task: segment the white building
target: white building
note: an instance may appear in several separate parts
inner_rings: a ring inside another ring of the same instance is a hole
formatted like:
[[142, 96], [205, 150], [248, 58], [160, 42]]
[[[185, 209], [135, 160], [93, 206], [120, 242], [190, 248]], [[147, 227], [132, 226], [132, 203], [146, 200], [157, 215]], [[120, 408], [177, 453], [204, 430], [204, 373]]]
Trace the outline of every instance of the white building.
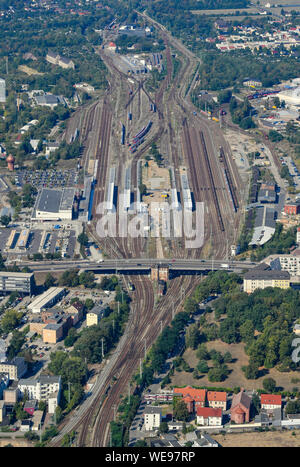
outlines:
[[43, 309], [48, 308], [53, 306], [63, 297], [65, 293], [65, 289], [61, 287], [51, 287], [41, 295], [35, 299], [32, 303], [28, 305], [28, 309], [33, 313], [40, 313]]
[[35, 399], [39, 401], [43, 400], [48, 402], [48, 412], [53, 414], [60, 400], [61, 384], [61, 376], [54, 376], [42, 375], [35, 379], [21, 379], [18, 384], [18, 387], [22, 396], [26, 394], [29, 399]]
[[35, 204], [32, 215], [32, 220], [51, 221], [68, 220], [72, 220], [73, 214], [73, 206], [75, 195], [75, 188], [65, 188], [61, 190], [57, 189], [44, 188], [39, 191]]
[[222, 409], [220, 408], [204, 407], [197, 407], [197, 423], [198, 425], [209, 426], [221, 426], [222, 424]]
[[9, 379], [12, 380], [17, 380], [23, 376], [26, 373], [27, 369], [27, 364], [24, 359], [23, 357], [15, 357], [10, 361], [5, 361], [0, 363], [0, 373], [5, 373], [9, 375]]
[[[299, 256], [287, 255], [272, 255], [265, 260], [270, 264], [271, 268], [277, 270], [287, 271], [289, 272], [291, 276], [300, 276], [300, 258]], [[297, 235], [298, 237], [298, 233], [297, 231]]]
[[0, 103], [5, 103], [6, 101], [6, 84], [5, 80], [0, 78]]
[[162, 412], [160, 407], [154, 406], [149, 406], [145, 408], [144, 415], [144, 420], [145, 430], [148, 431], [152, 431], [159, 428], [162, 418]]

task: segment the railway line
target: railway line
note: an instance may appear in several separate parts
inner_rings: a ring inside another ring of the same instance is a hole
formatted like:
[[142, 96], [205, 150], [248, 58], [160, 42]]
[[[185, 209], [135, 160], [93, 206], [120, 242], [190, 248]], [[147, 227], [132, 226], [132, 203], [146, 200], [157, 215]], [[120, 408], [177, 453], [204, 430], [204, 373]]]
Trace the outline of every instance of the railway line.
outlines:
[[[137, 88], [123, 109], [130, 110], [134, 99], [138, 99], [138, 113], [141, 113], [142, 93], [146, 96], [152, 104], [157, 105], [158, 121], [152, 134], [131, 158], [131, 180], [137, 180], [137, 164], [153, 143], [167, 133], [169, 140], [170, 156], [175, 170], [176, 186], [180, 190], [179, 166], [184, 162], [184, 155], [189, 169], [189, 176], [196, 201], [205, 201], [210, 210], [206, 219], [205, 240], [211, 239], [213, 234], [215, 256], [223, 256], [225, 236], [229, 236], [228, 227], [224, 225], [223, 212], [232, 212], [232, 200], [225, 190], [225, 180], [220, 171], [219, 161], [215, 156], [210, 138], [210, 128], [197, 117], [192, 116], [191, 108], [184, 96], [186, 79], [195, 66], [194, 55], [178, 42], [173, 40], [158, 24], [166, 44], [167, 75], [153, 99], [145, 89], [143, 81], [134, 80]], [[171, 323], [173, 311], [178, 311], [182, 305], [182, 296], [180, 292], [184, 287], [186, 297], [191, 292], [200, 279], [188, 276], [175, 277], [170, 283], [165, 296], [156, 304], [153, 286], [149, 278], [144, 276], [129, 276], [129, 280], [134, 284], [135, 290], [132, 295], [131, 311], [125, 334], [114, 353], [109, 356], [110, 361], [99, 377], [99, 387], [94, 398], [83, 414], [71, 424], [65, 423], [62, 427], [61, 436], [54, 440], [53, 445], [59, 445], [62, 435], [72, 429], [78, 431], [78, 446], [107, 446], [109, 442], [109, 425], [114, 417], [113, 407], [118, 407], [121, 396], [128, 392], [128, 383], [137, 370], [140, 359], [144, 357], [145, 343], [150, 347], [161, 331], [161, 327]], [[95, 147], [96, 160], [98, 161], [97, 180], [92, 211], [93, 221], [88, 227], [89, 234], [107, 251], [106, 239], [98, 239], [96, 225], [98, 218], [97, 207], [105, 198], [107, 176], [111, 158], [109, 148], [112, 136], [113, 113], [111, 99], [115, 89], [117, 80], [128, 80], [128, 76], [116, 69], [110, 57], [100, 54], [112, 73], [109, 82], [109, 88], [104, 99], [100, 117], [100, 104], [90, 108], [84, 117], [82, 139], [87, 142], [91, 132], [96, 132]], [[144, 237], [133, 238], [116, 236], [109, 239], [111, 258], [119, 258], [142, 257], [147, 248], [147, 241]], [[171, 42], [184, 56], [180, 70], [173, 80], [173, 64], [170, 47]], [[172, 252], [180, 257], [184, 255], [189, 258], [199, 257], [202, 249], [184, 250], [175, 239]], [[172, 124], [172, 114], [176, 110], [182, 121], [182, 135], [178, 136]], [[121, 151], [117, 180], [118, 186], [122, 185], [123, 167], [127, 161]], [[227, 162], [227, 172], [234, 193], [234, 182]], [[181, 138], [183, 152], [180, 158], [179, 142]], [[210, 237], [207, 235], [210, 227]]]

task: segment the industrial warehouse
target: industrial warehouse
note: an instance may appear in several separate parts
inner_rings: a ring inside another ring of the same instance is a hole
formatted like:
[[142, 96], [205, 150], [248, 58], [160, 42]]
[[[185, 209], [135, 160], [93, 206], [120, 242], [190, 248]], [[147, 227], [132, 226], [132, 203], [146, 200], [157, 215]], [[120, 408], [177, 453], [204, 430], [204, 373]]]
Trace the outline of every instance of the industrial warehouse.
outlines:
[[32, 215], [32, 220], [38, 220], [45, 221], [50, 220], [54, 221], [63, 220], [72, 220], [73, 216], [73, 208], [75, 196], [75, 188], [65, 188], [61, 190], [45, 188], [43, 188], [39, 193], [37, 197], [34, 209]]

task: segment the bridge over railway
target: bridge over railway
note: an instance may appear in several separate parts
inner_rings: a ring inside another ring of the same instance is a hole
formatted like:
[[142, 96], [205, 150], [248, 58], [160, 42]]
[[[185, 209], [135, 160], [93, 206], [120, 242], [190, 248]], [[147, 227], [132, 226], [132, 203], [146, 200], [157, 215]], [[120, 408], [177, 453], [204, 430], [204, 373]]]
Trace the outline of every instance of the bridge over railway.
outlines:
[[222, 260], [206, 259], [207, 260], [199, 259], [147, 259], [143, 258], [139, 259], [108, 259], [101, 262], [86, 261], [42, 262], [25, 263], [34, 272], [59, 272], [74, 268], [87, 271], [92, 271], [98, 274], [108, 274], [112, 273], [127, 274], [149, 274], [153, 268], [168, 268], [170, 276], [174, 276], [206, 273], [210, 271], [222, 270], [239, 273], [244, 270], [248, 270], [258, 265], [258, 263], [247, 261]]

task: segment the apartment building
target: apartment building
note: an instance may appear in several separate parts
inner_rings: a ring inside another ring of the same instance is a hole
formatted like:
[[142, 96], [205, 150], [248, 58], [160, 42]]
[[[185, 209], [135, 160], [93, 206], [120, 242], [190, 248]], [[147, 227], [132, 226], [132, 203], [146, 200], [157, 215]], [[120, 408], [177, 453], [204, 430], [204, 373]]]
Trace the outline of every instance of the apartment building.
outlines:
[[0, 291], [3, 293], [18, 291], [18, 292], [31, 295], [33, 291], [34, 287], [34, 273], [28, 273], [12, 272], [0, 271]]
[[270, 269], [269, 265], [263, 264], [249, 271], [244, 275], [243, 284], [243, 291], [249, 294], [253, 292], [257, 289], [264, 289], [268, 287], [276, 287], [286, 289], [290, 287], [290, 275], [288, 271], [274, 270]]
[[27, 371], [27, 363], [26, 363], [24, 358], [22, 357], [15, 357], [10, 361], [0, 362], [0, 373], [5, 373], [9, 375], [9, 379], [12, 380], [17, 380], [23, 376]]
[[292, 276], [299, 276], [300, 274], [300, 256], [286, 255], [272, 255], [269, 259], [271, 268], [275, 270], [287, 271]]
[[48, 402], [48, 409], [49, 413], [54, 413], [55, 409], [58, 404], [60, 399], [61, 385], [61, 376], [54, 376], [42, 375], [35, 379], [21, 379], [18, 384], [18, 388], [22, 397], [25, 393], [29, 399], [43, 400]]
[[145, 430], [148, 431], [152, 431], [159, 428], [162, 418], [162, 410], [160, 407], [152, 406], [147, 406], [149, 407], [145, 407], [144, 414], [144, 420]]

